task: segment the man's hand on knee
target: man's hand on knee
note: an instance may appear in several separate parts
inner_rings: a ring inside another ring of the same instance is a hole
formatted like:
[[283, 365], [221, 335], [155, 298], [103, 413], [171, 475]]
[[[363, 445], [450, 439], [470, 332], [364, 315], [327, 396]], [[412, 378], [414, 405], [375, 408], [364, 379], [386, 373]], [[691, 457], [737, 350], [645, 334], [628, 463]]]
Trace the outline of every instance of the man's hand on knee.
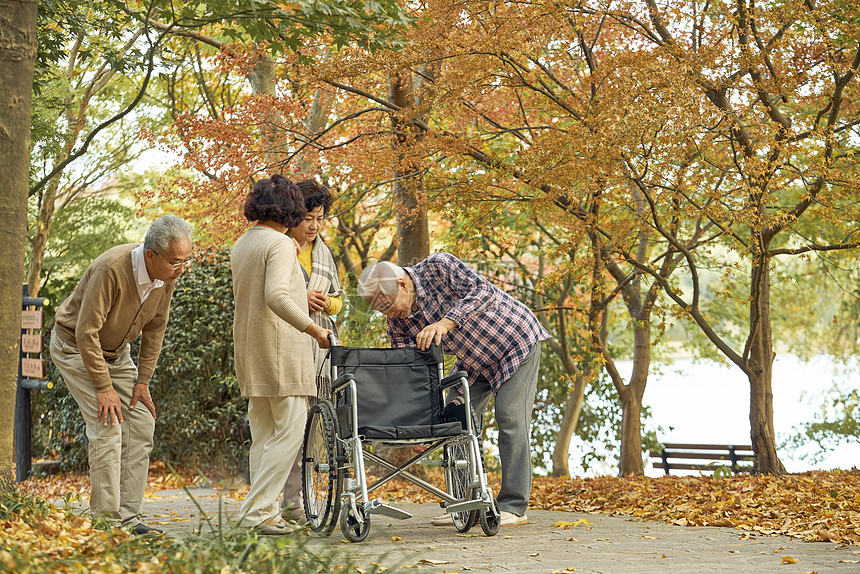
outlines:
[[120, 400], [115, 390], [111, 389], [108, 391], [97, 393], [98, 409], [98, 420], [102, 422], [104, 426], [114, 426], [118, 423], [122, 424], [122, 409]]
[[156, 410], [150, 394], [149, 388], [146, 384], [140, 383], [136, 383], [133, 389], [132, 398], [129, 405], [129, 409], [134, 409], [139, 400], [150, 412], [155, 420], [156, 416]]

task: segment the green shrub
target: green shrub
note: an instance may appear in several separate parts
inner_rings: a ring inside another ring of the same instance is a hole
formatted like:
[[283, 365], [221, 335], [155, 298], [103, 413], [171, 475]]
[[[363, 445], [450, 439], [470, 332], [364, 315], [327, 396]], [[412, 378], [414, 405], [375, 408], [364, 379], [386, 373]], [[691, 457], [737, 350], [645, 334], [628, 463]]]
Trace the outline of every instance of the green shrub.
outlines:
[[247, 448], [250, 438], [245, 422], [247, 402], [241, 395], [234, 372], [232, 327], [234, 310], [229, 253], [226, 249], [209, 253], [186, 270], [176, 283], [169, 321], [157, 367], [150, 387], [158, 412], [153, 459], [161, 459], [185, 466], [192, 464], [232, 473], [247, 466]]

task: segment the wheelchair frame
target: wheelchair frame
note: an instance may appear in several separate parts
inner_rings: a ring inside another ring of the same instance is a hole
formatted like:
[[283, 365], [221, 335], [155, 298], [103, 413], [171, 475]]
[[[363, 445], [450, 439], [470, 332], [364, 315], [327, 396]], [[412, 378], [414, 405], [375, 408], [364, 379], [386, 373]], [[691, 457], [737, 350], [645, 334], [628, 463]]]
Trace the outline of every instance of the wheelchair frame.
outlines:
[[[399, 519], [411, 518], [413, 514], [382, 502], [382, 498], [370, 499], [370, 493], [397, 477], [405, 480], [440, 498], [440, 505], [451, 515], [454, 526], [461, 532], [466, 532], [479, 521], [486, 536], [494, 536], [500, 527], [500, 512], [484, 471], [483, 451], [477, 435], [466, 373], [461, 370], [444, 378], [442, 362], [438, 362], [439, 392], [446, 396], [454, 385], [462, 384], [464, 412], [473, 416], [464, 416], [466, 428], [454, 435], [392, 439], [365, 438], [359, 434], [358, 385], [352, 372], [338, 374], [338, 369], [332, 360], [332, 398], [348, 392], [352, 427], [347, 435], [341, 431], [332, 400], [322, 399], [310, 409], [304, 435], [302, 459], [302, 495], [308, 524], [315, 531], [329, 536], [338, 522], [345, 537], [352, 542], [365, 541], [370, 531], [371, 515], [376, 514]], [[410, 467], [441, 450], [446, 490], [442, 490], [408, 471]], [[427, 448], [399, 466], [368, 449], [368, 442], [389, 446], [428, 444]], [[387, 474], [368, 485], [365, 469], [365, 458], [387, 470]]]

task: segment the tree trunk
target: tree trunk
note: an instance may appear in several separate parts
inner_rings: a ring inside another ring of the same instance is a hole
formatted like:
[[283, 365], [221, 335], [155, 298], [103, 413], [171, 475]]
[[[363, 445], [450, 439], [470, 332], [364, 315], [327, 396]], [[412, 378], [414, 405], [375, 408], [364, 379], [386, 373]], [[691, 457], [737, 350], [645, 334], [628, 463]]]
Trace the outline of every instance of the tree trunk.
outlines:
[[[46, 186], [44, 195], [40, 199], [40, 207], [36, 223], [36, 227], [30, 240], [31, 244], [29, 267], [27, 277], [29, 296], [37, 298], [41, 283], [41, 272], [43, 267], [46, 248], [56, 204], [56, 198], [62, 172], [59, 172]], [[66, 153], [58, 162], [63, 160], [69, 154]], [[67, 142], [67, 152], [69, 147]]]
[[[305, 132], [309, 141], [313, 141], [326, 125], [333, 98], [331, 93], [318, 88], [315, 92], [305, 120]], [[317, 152], [313, 146], [308, 145], [298, 155], [296, 159], [298, 174], [305, 178], [315, 177], [319, 168], [319, 164]], [[329, 60], [331, 53], [327, 50], [322, 59], [325, 61]]]
[[37, 46], [37, 2], [33, 0], [0, 0], [0, 13], [3, 19], [3, 40], [0, 44], [0, 119], [0, 178], [4, 185], [0, 186], [0, 240], [2, 247], [0, 254], [0, 488], [7, 488], [13, 484], [14, 418], [18, 371], [22, 287], [24, 263], [28, 193], [30, 132], [33, 75]]
[[551, 459], [552, 463], [552, 476], [557, 477], [570, 476], [569, 462], [570, 446], [581, 412], [588, 378], [578, 372], [574, 380], [574, 389], [568, 394], [562, 419]]
[[759, 264], [753, 266], [752, 272], [751, 315], [751, 342], [747, 373], [750, 385], [750, 435], [755, 457], [753, 473], [784, 474], [786, 471], [777, 454], [773, 412], [772, 367], [775, 355], [773, 348], [769, 301], [770, 290], [769, 275], [769, 261], [761, 259]]
[[641, 416], [642, 402], [631, 383], [620, 395], [622, 410], [621, 445], [619, 468], [619, 476], [638, 475], [644, 475], [644, 466], [642, 454], [641, 427]]
[[638, 475], [644, 475], [644, 466], [642, 448], [641, 418], [642, 400], [646, 386], [648, 374], [650, 367], [650, 323], [646, 320], [639, 320], [634, 328], [634, 346], [633, 369], [629, 383], [619, 390], [619, 397], [622, 409], [621, 444], [619, 468], [619, 476]]
[[[266, 166], [267, 176], [283, 172], [285, 166], [282, 164], [283, 154], [279, 153], [280, 143], [279, 130], [274, 127], [277, 122], [278, 114], [271, 111], [260, 125], [262, 150], [261, 156]], [[254, 68], [247, 77], [253, 92], [262, 96], [275, 97], [276, 93], [275, 85], [276, 67], [272, 59], [261, 53]]]
[[416, 132], [416, 128], [408, 124], [408, 118], [415, 114], [415, 99], [410, 71], [402, 71], [392, 75], [390, 79], [390, 100], [402, 110], [392, 117], [392, 125], [395, 135], [394, 143], [398, 159], [394, 169], [394, 190], [398, 245], [398, 264], [402, 266], [412, 265], [429, 256], [429, 231], [421, 167], [411, 155], [410, 147], [424, 135]]
[[[429, 256], [429, 230], [423, 184], [420, 167], [410, 155], [410, 147], [424, 134], [417, 134], [414, 126], [409, 125], [408, 118], [415, 114], [415, 98], [410, 70], [403, 70], [389, 77], [390, 88], [389, 99], [401, 109], [399, 113], [392, 116], [392, 128], [395, 135], [393, 144], [398, 158], [394, 167], [394, 194], [398, 244], [397, 251], [397, 261], [399, 266], [411, 266]], [[400, 466], [415, 454], [410, 447], [384, 447], [380, 449], [380, 455]], [[410, 471], [425, 480], [427, 476], [422, 466], [415, 466]]]

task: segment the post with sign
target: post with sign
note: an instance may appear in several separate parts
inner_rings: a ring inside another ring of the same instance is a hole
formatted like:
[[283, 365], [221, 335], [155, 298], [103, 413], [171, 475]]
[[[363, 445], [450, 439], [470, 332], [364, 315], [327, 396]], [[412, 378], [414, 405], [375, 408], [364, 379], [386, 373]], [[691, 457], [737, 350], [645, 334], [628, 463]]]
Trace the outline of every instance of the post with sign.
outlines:
[[15, 442], [16, 482], [26, 481], [32, 467], [31, 452], [31, 414], [30, 391], [34, 389], [50, 389], [54, 385], [45, 379], [44, 363], [42, 357], [42, 347], [43, 307], [51, 303], [45, 298], [36, 298], [28, 297], [28, 287], [24, 284], [22, 296], [22, 314], [19, 371], [16, 395], [14, 436]]

